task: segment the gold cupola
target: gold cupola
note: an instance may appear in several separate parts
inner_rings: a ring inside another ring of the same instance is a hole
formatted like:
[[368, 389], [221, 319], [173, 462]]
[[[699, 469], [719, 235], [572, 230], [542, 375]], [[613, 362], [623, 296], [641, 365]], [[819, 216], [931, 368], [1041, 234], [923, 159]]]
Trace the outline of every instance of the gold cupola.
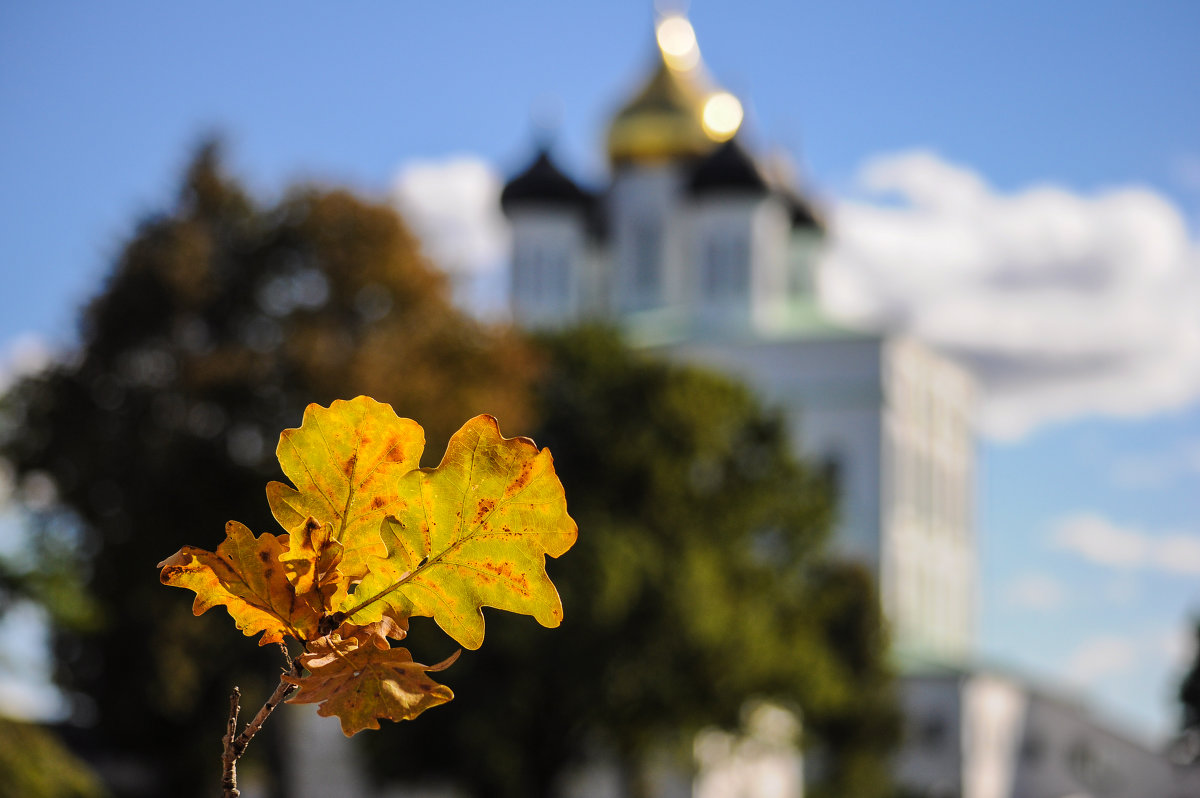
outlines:
[[742, 113], [740, 103], [728, 92], [713, 90], [702, 66], [699, 49], [692, 26], [683, 15], [670, 15], [659, 20], [656, 29], [659, 57], [652, 75], [632, 100], [618, 111], [609, 127], [607, 144], [610, 162], [615, 166], [633, 162], [650, 163], [701, 157], [712, 151], [717, 144], [732, 137], [740, 125]]

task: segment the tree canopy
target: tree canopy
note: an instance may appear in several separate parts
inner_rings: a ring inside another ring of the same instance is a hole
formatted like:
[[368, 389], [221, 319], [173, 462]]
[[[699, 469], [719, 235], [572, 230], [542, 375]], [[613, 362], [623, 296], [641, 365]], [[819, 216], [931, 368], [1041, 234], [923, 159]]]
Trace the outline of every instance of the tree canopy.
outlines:
[[[482, 411], [499, 417], [507, 434], [530, 434], [551, 450], [581, 534], [569, 558], [547, 564], [562, 597], [565, 621], [553, 632], [488, 611], [488, 647], [463, 654], [452, 670], [457, 699], [412, 723], [388, 725], [368, 738], [381, 777], [451, 777], [488, 796], [547, 796], [569, 767], [600, 751], [623, 765], [634, 790], [647, 752], [689, 748], [693, 731], [713, 723], [733, 728], [748, 698], [768, 697], [802, 714], [805, 739], [822, 751], [822, 780], [829, 794], [881, 795], [885, 758], [898, 733], [878, 603], [868, 573], [822, 553], [834, 511], [823, 478], [792, 457], [781, 417], [763, 409], [746, 389], [726, 379], [633, 354], [606, 330], [586, 329], [530, 341], [503, 329], [484, 327], [453, 309], [445, 280], [423, 260], [413, 238], [391, 210], [341, 191], [302, 186], [269, 203], [255, 200], [222, 172], [218, 150], [208, 145], [194, 159], [174, 207], [142, 223], [119, 255], [103, 290], [84, 310], [79, 350], [43, 375], [24, 380], [3, 400], [3, 448], [28, 496], [42, 570], [9, 571], [1, 586], [33, 592], [54, 612], [58, 680], [76, 699], [80, 746], [120, 796], [210, 793], [229, 685], [241, 684], [248, 705], [260, 702], [277, 674], [278, 653], [252, 647], [216, 612], [194, 619], [190, 600], [163, 594], [153, 564], [187, 543], [214, 550], [232, 517], [259, 531], [273, 528], [261, 486], [279, 475], [272, 451], [280, 430], [296, 425], [305, 406], [366, 393], [425, 426], [429, 466], [461, 423]], [[440, 660], [446, 650], [424, 651], [413, 643], [419, 661]]]
[[414, 239], [391, 208], [340, 191], [300, 186], [273, 203], [258, 202], [223, 172], [217, 146], [207, 144], [190, 164], [174, 207], [143, 222], [121, 251], [101, 292], [83, 311], [79, 349], [48, 372], [20, 383], [4, 400], [3, 455], [12, 462], [18, 482], [44, 499], [30, 512], [37, 567], [8, 567], [5, 585], [35, 593], [54, 612], [57, 679], [73, 696], [84, 748], [101, 763], [118, 795], [202, 795], [214, 791], [213, 729], [220, 729], [230, 685], [240, 684], [250, 701], [263, 698], [277, 675], [278, 652], [245, 647], [229, 623], [212, 615], [193, 619], [190, 601], [163, 595], [153, 564], [186, 543], [214, 549], [231, 517], [263, 530], [275, 527], [262, 493], [264, 483], [279, 476], [273, 450], [281, 429], [297, 425], [306, 404], [366, 394], [391, 404], [400, 415], [422, 419], [432, 459], [439, 456], [450, 434], [482, 407], [503, 418], [507, 429], [522, 430], [529, 424], [527, 385], [536, 367], [523, 342], [510, 333], [481, 326], [453, 308], [445, 278], [424, 260]]
[[606, 330], [584, 329], [542, 339], [547, 371], [538, 385], [538, 443], [551, 449], [581, 533], [575, 550], [549, 569], [563, 599], [565, 623], [552, 634], [489, 613], [490, 645], [455, 665], [456, 703], [414, 725], [390, 727], [368, 741], [379, 769], [389, 777], [424, 775], [466, 778], [477, 795], [548, 797], [569, 767], [602, 752], [621, 765], [631, 795], [642, 789], [640, 766], [648, 753], [674, 748], [686, 773], [694, 732], [710, 724], [736, 728], [741, 710], [752, 697], [770, 698], [803, 714], [805, 733], [824, 750], [824, 784], [831, 794], [874, 795], [886, 789], [886, 757], [898, 731], [877, 603], [870, 577], [860, 568], [831, 561], [822, 555], [831, 520], [830, 492], [821, 477], [792, 457], [782, 418], [763, 409], [746, 389], [721, 377], [633, 354]]

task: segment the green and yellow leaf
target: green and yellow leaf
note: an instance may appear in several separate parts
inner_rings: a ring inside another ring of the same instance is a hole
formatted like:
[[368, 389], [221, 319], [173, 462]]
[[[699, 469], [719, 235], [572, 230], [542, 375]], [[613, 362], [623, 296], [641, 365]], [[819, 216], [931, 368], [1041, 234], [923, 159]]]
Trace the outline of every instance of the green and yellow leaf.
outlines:
[[265, 534], [257, 538], [242, 524], [231, 520], [226, 526], [226, 538], [214, 553], [187, 545], [158, 565], [161, 583], [193, 590], [197, 594], [192, 608], [195, 615], [200, 615], [215, 606], [224, 605], [240, 630], [248, 636], [263, 632], [258, 645], [280, 642], [288, 635], [305, 642], [316, 637], [322, 611], [319, 596], [298, 594], [285, 575], [279, 560], [289, 536]]
[[[340, 571], [349, 580], [356, 580], [365, 575], [369, 558], [387, 553], [379, 533], [381, 523], [402, 498], [398, 491], [401, 476], [417, 467], [424, 447], [424, 431], [415, 421], [399, 418], [390, 406], [362, 395], [350, 401], [337, 400], [328, 408], [313, 404], [307, 407], [300, 427], [283, 431], [276, 451], [282, 469], [295, 487], [272, 481], [267, 488], [268, 500], [276, 520], [294, 536], [289, 549], [299, 559], [306, 543], [296, 538], [310, 517], [328, 529], [327, 538], [341, 546]], [[299, 570], [291, 570], [288, 575], [299, 578]]]
[[414, 470], [403, 477], [382, 532], [387, 549], [387, 559], [371, 560], [369, 572], [342, 607], [351, 621], [361, 624], [378, 620], [387, 609], [397, 616], [431, 616], [448, 635], [468, 649], [478, 649], [484, 637], [483, 605], [532, 616], [545, 627], [556, 627], [562, 620], [561, 600], [545, 569], [545, 556], [558, 557], [574, 545], [578, 528], [567, 513], [565, 496], [548, 449], [540, 451], [529, 438], [502, 438], [495, 418], [484, 415], [471, 420], [453, 436], [438, 468]]

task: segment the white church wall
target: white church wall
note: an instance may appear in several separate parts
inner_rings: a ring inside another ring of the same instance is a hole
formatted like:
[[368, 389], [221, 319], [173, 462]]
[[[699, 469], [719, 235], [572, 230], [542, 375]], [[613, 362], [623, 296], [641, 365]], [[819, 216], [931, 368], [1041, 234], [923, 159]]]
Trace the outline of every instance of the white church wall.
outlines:
[[941, 661], [962, 661], [969, 652], [973, 636], [976, 572], [973, 512], [974, 448], [970, 425], [973, 396], [970, 378], [963, 370], [912, 340], [893, 338], [886, 344], [884, 381], [885, 405], [885, 478], [882, 492], [884, 541], [881, 587], [902, 653]]
[[703, 197], [690, 203], [684, 210], [684, 260], [688, 265], [684, 278], [685, 311], [693, 314], [698, 324], [708, 329], [744, 330], [749, 326], [754, 260], [754, 215], [761, 200], [751, 197]]
[[768, 196], [756, 206], [753, 218], [753, 281], [751, 302], [754, 328], [762, 333], [769, 333], [783, 328], [790, 310], [788, 268], [790, 221], [786, 208], [776, 197]]
[[833, 547], [877, 570], [879, 564], [880, 504], [882, 434], [881, 397], [881, 339], [871, 336], [850, 336], [824, 339], [765, 342], [685, 342], [666, 348], [665, 352], [672, 357], [718, 370], [744, 380], [760, 392], [767, 403], [785, 410], [793, 443], [801, 454], [816, 463], [834, 466], [839, 484], [839, 516]]
[[684, 299], [683, 242], [682, 219], [679, 200], [683, 178], [677, 166], [670, 165], [630, 167], [620, 170], [614, 178], [608, 197], [612, 258], [611, 307], [618, 313], [644, 311], [668, 305], [681, 305]]
[[582, 314], [588, 287], [587, 236], [584, 219], [580, 213], [567, 210], [537, 207], [516, 209], [510, 215], [513, 244], [513, 260], [511, 280], [511, 294], [514, 312], [523, 324], [542, 326], [570, 323]]

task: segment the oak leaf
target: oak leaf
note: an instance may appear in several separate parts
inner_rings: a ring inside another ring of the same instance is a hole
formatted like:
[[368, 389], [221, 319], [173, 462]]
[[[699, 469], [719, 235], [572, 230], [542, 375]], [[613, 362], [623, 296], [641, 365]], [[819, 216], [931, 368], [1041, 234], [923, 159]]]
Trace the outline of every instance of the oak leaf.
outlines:
[[468, 650], [480, 647], [484, 634], [483, 605], [533, 616], [542, 626], [555, 627], [562, 621], [562, 606], [557, 592], [545, 570], [545, 556], [558, 557], [575, 543], [578, 528], [567, 513], [565, 495], [549, 452], [526, 438], [502, 438], [495, 418], [483, 414], [467, 422], [451, 439], [439, 467], [412, 471], [402, 478], [391, 513], [381, 529], [388, 557], [371, 561], [369, 573], [342, 606], [346, 618], [360, 624], [378, 620], [385, 611], [401, 616], [431, 616], [443, 630]]
[[224, 605], [238, 627], [248, 637], [263, 631], [259, 646], [281, 641], [286, 635], [305, 641], [316, 637], [322, 610], [313, 604], [314, 595], [298, 595], [278, 562], [289, 536], [264, 534], [256, 539], [249, 528], [233, 520], [226, 524], [226, 537], [214, 553], [187, 545], [159, 564], [161, 583], [193, 590], [196, 594], [192, 612], [198, 616], [215, 606]]
[[362, 395], [350, 401], [336, 400], [327, 408], [311, 403], [306, 409], [300, 427], [283, 431], [276, 451], [282, 469], [295, 487], [272, 481], [267, 488], [268, 501], [278, 523], [293, 534], [288, 559], [298, 558], [304, 542], [296, 537], [310, 517], [328, 529], [328, 538], [341, 546], [340, 573], [353, 582], [366, 574], [368, 558], [386, 554], [379, 532], [380, 524], [400, 499], [397, 489], [400, 477], [418, 466], [424, 447], [424, 430], [414, 421], [397, 417], [391, 406]]
[[299, 595], [320, 597], [314, 606], [323, 613], [332, 609], [346, 595], [348, 583], [339, 569], [343, 553], [343, 546], [332, 537], [334, 530], [310, 517], [303, 525], [291, 531], [286, 537], [285, 549], [278, 558], [288, 580]]
[[302, 677], [286, 675], [285, 680], [300, 687], [299, 693], [288, 699], [289, 703], [317, 703], [320, 716], [338, 716], [344, 735], [351, 736], [364, 729], [378, 729], [380, 718], [396, 721], [413, 719], [426, 709], [445, 703], [453, 698], [452, 690], [429, 677], [428, 672], [446, 669], [458, 658], [458, 652], [438, 665], [429, 666], [414, 662], [411, 653], [405, 648], [390, 648], [382, 629], [344, 624], [340, 631], [314, 642], [312, 652], [301, 657], [300, 662], [310, 673]]

